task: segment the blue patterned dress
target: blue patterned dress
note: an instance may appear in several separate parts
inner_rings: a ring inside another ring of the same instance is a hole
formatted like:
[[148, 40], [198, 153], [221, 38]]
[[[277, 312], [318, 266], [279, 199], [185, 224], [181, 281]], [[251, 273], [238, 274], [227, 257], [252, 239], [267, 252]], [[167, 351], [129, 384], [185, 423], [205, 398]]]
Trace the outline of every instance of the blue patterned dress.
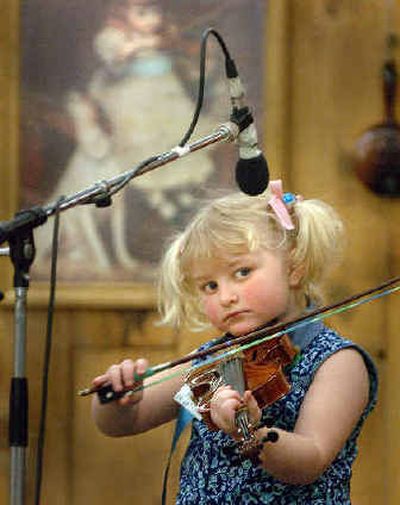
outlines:
[[177, 505], [223, 505], [233, 504], [248, 505], [253, 504], [296, 505], [325, 505], [329, 504], [344, 505], [350, 504], [350, 488], [351, 468], [357, 453], [356, 441], [366, 417], [375, 405], [377, 393], [377, 375], [375, 367], [369, 355], [354, 343], [341, 337], [336, 333], [319, 322], [310, 324], [304, 329], [291, 333], [292, 342], [301, 348], [301, 358], [288, 372], [288, 379], [292, 386], [291, 391], [283, 398], [264, 410], [263, 421], [273, 421], [274, 426], [289, 431], [293, 431], [303, 400], [318, 369], [333, 353], [345, 348], [356, 348], [362, 355], [369, 373], [370, 383], [369, 401], [359, 421], [340, 452], [325, 472], [313, 483], [305, 485], [292, 485], [279, 481], [266, 471], [246, 460], [238, 464], [232, 464], [231, 450], [232, 442], [231, 438], [223, 432], [210, 432], [202, 421], [193, 420], [191, 439], [181, 467], [180, 488], [176, 501]]

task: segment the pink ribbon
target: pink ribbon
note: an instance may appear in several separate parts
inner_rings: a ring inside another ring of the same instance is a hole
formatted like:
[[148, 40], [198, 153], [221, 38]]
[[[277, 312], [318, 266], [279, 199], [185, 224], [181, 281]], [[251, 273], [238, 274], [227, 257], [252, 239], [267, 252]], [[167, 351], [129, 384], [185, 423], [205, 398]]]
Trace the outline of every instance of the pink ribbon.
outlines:
[[274, 180], [269, 182], [269, 187], [272, 194], [268, 202], [268, 203], [274, 212], [279, 221], [284, 229], [289, 230], [294, 230], [295, 228], [293, 222], [286, 206], [283, 200], [282, 180]]

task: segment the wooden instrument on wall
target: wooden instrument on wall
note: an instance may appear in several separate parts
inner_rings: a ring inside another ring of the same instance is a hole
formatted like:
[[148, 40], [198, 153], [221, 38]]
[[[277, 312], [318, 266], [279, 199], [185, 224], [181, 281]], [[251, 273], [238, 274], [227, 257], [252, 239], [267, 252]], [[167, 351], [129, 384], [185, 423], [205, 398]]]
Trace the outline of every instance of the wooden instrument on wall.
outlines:
[[[383, 121], [367, 129], [356, 143], [355, 158], [355, 171], [360, 180], [373, 192], [381, 196], [400, 197], [400, 126], [395, 115], [397, 86], [397, 71], [394, 56], [390, 54], [384, 63], [382, 69], [384, 113], [385, 113]], [[387, 51], [392, 54], [397, 41], [393, 34], [389, 34], [387, 38]]]

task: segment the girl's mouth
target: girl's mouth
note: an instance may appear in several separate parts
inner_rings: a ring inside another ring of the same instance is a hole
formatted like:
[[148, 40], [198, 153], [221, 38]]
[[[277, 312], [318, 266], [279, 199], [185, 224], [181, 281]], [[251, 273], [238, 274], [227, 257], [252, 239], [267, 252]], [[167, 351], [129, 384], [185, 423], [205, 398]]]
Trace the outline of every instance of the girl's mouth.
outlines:
[[228, 313], [224, 318], [224, 322], [227, 322], [237, 318], [246, 313], [246, 311], [233, 311], [235, 312]]

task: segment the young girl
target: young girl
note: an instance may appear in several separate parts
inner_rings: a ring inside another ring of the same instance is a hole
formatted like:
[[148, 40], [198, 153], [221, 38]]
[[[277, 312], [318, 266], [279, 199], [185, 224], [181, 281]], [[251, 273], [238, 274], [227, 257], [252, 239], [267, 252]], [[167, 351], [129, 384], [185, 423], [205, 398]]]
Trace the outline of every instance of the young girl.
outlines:
[[[376, 401], [377, 379], [374, 365], [365, 351], [318, 321], [289, 333], [291, 340], [302, 352], [286, 373], [292, 389], [286, 396], [261, 411], [250, 390], [242, 396], [231, 386], [219, 386], [211, 400], [208, 420], [193, 419], [191, 440], [182, 464], [177, 504], [349, 504], [351, 468], [357, 453], [356, 441], [364, 421]], [[320, 286], [329, 268], [338, 258], [343, 225], [332, 208], [318, 200], [305, 200], [292, 194], [282, 194], [280, 181], [272, 181], [266, 193], [257, 197], [235, 194], [218, 199], [201, 210], [182, 234], [177, 236], [164, 256], [160, 282], [160, 304], [164, 322], [175, 325], [189, 324], [197, 328], [210, 324], [231, 338], [244, 335], [261, 326], [293, 320], [321, 303]], [[143, 432], [175, 418], [180, 408], [173, 397], [184, 383], [184, 369], [181, 376], [106, 405], [94, 398], [93, 415], [100, 430], [111, 436], [123, 436]], [[278, 434], [278, 441], [261, 445], [258, 461], [235, 460], [230, 449], [238, 437], [237, 410], [247, 406], [251, 424], [261, 426], [255, 433], [260, 442], [272, 431]], [[132, 386], [134, 375], [143, 375], [148, 365], [145, 359], [128, 360], [111, 367], [92, 382], [97, 387], [111, 383], [116, 392]]]

